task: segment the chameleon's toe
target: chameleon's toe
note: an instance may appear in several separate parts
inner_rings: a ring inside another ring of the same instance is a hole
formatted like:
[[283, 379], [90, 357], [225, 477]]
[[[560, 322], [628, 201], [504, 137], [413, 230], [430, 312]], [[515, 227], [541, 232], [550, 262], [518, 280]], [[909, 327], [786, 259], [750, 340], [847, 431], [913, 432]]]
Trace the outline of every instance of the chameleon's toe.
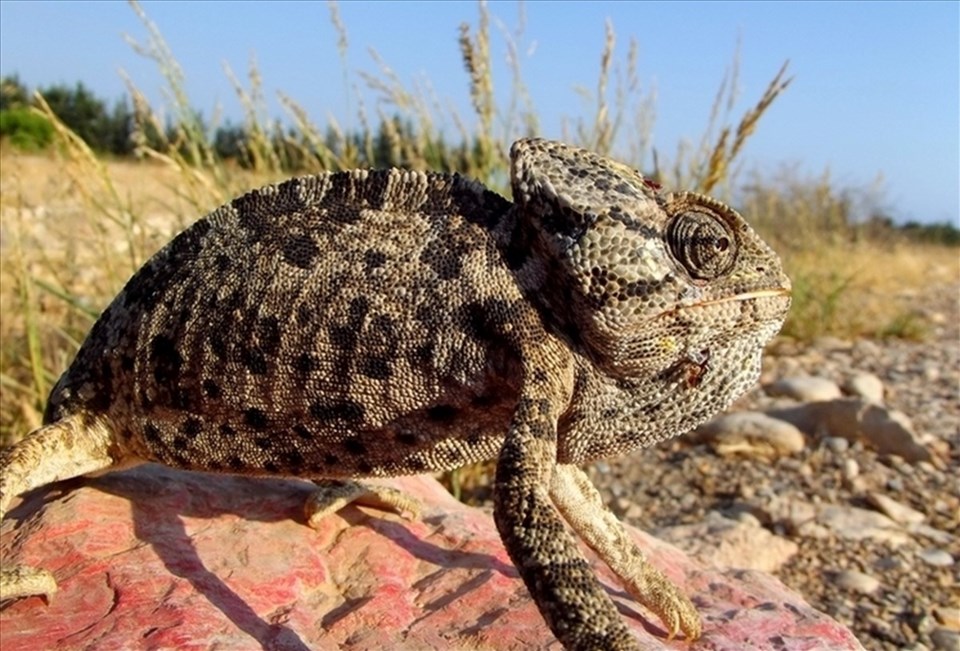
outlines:
[[688, 641], [697, 640], [702, 634], [702, 622], [699, 614], [692, 602], [664, 577], [666, 582], [649, 593], [643, 603], [659, 617], [668, 630], [668, 639], [673, 639], [678, 632], [682, 632]]
[[0, 601], [31, 596], [42, 596], [49, 604], [58, 589], [56, 582], [52, 574], [46, 570], [25, 566], [17, 566], [0, 570]]
[[421, 512], [421, 502], [397, 489], [376, 485], [370, 485], [352, 481], [317, 480], [317, 489], [307, 500], [304, 507], [307, 524], [313, 528], [318, 528], [320, 523], [324, 518], [351, 503], [355, 503], [381, 510], [394, 512], [408, 519], [418, 519]]

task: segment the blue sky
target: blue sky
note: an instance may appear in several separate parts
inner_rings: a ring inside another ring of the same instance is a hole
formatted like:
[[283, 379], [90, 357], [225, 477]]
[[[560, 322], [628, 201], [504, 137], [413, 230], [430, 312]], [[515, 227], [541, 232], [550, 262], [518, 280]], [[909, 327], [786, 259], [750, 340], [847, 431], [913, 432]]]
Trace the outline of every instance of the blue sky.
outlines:
[[[731, 61], [739, 37], [741, 44], [741, 91], [734, 117], [754, 103], [785, 59], [790, 59], [794, 83], [761, 121], [744, 154], [745, 169], [773, 171], [789, 164], [814, 177], [828, 168], [837, 186], [866, 187], [883, 174], [883, 207], [900, 220], [959, 222], [960, 198], [960, 2], [814, 3], [810, 2], [726, 3], [530, 2], [525, 5], [526, 21], [521, 64], [545, 137], [559, 137], [562, 116], [575, 117], [586, 111], [573, 86], [595, 87], [606, 18], [613, 22], [621, 58], [632, 36], [639, 42], [639, 74], [642, 85], [658, 92], [653, 142], [669, 158], [681, 137], [697, 141], [705, 126], [717, 87]], [[288, 2], [255, 3], [145, 2], [142, 6], [161, 31], [184, 70], [192, 104], [210, 116], [219, 105], [227, 116], [239, 120], [241, 110], [222, 68], [225, 61], [243, 78], [251, 55], [256, 56], [274, 116], [283, 116], [274, 98], [278, 89], [298, 100], [319, 124], [331, 113], [345, 126], [356, 126], [356, 101], [349, 99], [326, 3]], [[102, 98], [119, 98], [125, 90], [118, 70], [124, 69], [155, 104], [162, 102], [162, 81], [154, 64], [134, 53], [122, 35], [144, 42], [147, 33], [130, 7], [122, 2], [18, 2], [0, 1], [0, 75], [16, 74], [30, 86], [82, 81]], [[456, 43], [460, 22], [476, 23], [477, 7], [473, 2], [355, 2], [339, 6], [350, 44], [347, 66], [352, 71], [377, 69], [366, 48], [373, 46], [406, 86], [425, 75], [440, 98], [471, 120], [466, 76]], [[503, 41], [494, 25], [492, 46], [498, 97], [506, 99], [509, 88]], [[510, 29], [516, 28], [518, 11], [515, 2], [493, 2], [489, 10]]]

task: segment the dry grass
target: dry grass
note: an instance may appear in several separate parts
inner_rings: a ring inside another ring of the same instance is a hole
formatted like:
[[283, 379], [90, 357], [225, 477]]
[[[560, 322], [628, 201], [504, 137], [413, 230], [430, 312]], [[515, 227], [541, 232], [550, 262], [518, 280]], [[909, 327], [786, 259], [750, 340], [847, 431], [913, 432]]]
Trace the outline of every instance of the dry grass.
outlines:
[[[468, 118], [442, 108], [426, 81], [408, 86], [371, 50], [378, 72], [354, 74], [344, 67], [344, 88], [356, 110], [361, 138], [353, 138], [328, 117], [322, 129], [290, 95], [280, 97], [294, 131], [278, 135], [266, 114], [259, 71], [251, 61], [247, 85], [228, 70], [245, 110], [247, 170], [217, 158], [183, 88], [183, 73], [159, 32], [139, 6], [133, 4], [148, 32], [147, 42], [133, 44], [137, 51], [155, 61], [168, 82], [166, 114], [174, 116], [178, 128], [149, 148], [146, 133], [165, 133], [160, 120], [130, 79], [126, 80], [137, 114], [140, 162], [100, 159], [40, 105], [57, 126], [58, 148], [49, 155], [26, 155], [0, 148], [0, 413], [0, 443], [11, 443], [38, 424], [49, 389], [66, 366], [96, 317], [139, 265], [182, 227], [241, 191], [286, 177], [292, 165], [305, 173], [354, 167], [374, 160], [374, 134], [382, 128], [389, 164], [464, 172], [506, 192], [508, 144], [516, 137], [538, 133], [538, 121], [521, 70], [524, 16], [510, 32], [481, 3], [476, 26], [463, 25], [459, 38], [474, 114]], [[924, 279], [936, 255], [902, 246], [851, 245], [842, 207], [829, 184], [766, 183], [760, 180], [741, 202], [747, 216], [761, 216], [759, 227], [774, 236], [799, 290], [796, 310], [788, 328], [794, 336], [809, 337], [832, 332], [848, 336], [871, 334], [911, 333], [902, 307], [884, 297], [899, 295]], [[595, 90], [581, 89], [588, 117], [568, 120], [563, 138], [603, 153], [619, 153], [641, 170], [652, 164], [665, 184], [686, 189], [711, 187], [723, 197], [734, 185], [735, 161], [771, 104], [789, 84], [784, 65], [757, 103], [736, 120], [731, 115], [737, 94], [738, 63], [736, 59], [718, 91], [713, 113], [698, 147], [681, 146], [670, 163], [649, 147], [656, 97], [641, 88], [637, 71], [637, 43], [631, 42], [619, 58], [612, 24], [604, 33]], [[499, 102], [493, 91], [490, 37], [491, 24], [504, 35], [512, 79], [510, 96]], [[341, 60], [346, 61], [348, 30], [331, 4]], [[375, 107], [364, 106], [354, 88], [361, 83], [377, 94]], [[464, 145], [444, 145], [451, 129]]]

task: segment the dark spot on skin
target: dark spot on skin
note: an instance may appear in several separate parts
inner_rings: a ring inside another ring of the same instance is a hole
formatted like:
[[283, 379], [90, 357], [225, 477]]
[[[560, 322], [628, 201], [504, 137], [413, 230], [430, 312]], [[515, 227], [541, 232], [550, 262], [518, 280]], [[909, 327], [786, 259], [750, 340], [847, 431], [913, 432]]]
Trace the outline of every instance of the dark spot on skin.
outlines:
[[267, 373], [268, 367], [266, 359], [263, 353], [257, 348], [250, 348], [244, 347], [240, 352], [240, 359], [244, 366], [246, 366], [250, 373], [256, 375], [263, 375]]
[[228, 459], [227, 463], [229, 467], [235, 470], [239, 470], [244, 468], [245, 464], [239, 456], [232, 456]]
[[278, 350], [281, 342], [281, 334], [278, 319], [274, 316], [263, 317], [258, 323], [256, 334], [260, 349], [268, 356], [274, 356]]
[[333, 454], [327, 453], [324, 457], [324, 463], [328, 466], [335, 466], [340, 465], [340, 461], [339, 457]]
[[367, 449], [363, 442], [357, 437], [350, 437], [342, 441], [344, 449], [350, 454], [356, 456], [365, 456], [367, 453]]
[[153, 423], [148, 423], [144, 430], [144, 435], [147, 440], [155, 444], [161, 443], [162, 441], [159, 428]]
[[293, 364], [295, 370], [300, 374], [307, 375], [315, 370], [317, 366], [317, 362], [313, 355], [306, 353], [302, 353], [295, 358]]
[[183, 411], [194, 412], [197, 398], [195, 391], [184, 387], [178, 387], [173, 393], [170, 403], [175, 408]]
[[368, 331], [363, 344], [370, 346], [379, 351], [386, 351], [392, 354], [399, 345], [399, 335], [393, 319], [386, 315], [377, 315], [371, 319]]
[[244, 422], [254, 430], [257, 431], [265, 431], [268, 427], [269, 423], [266, 414], [261, 410], [257, 408], [249, 408], [244, 413]]
[[545, 384], [549, 381], [549, 377], [545, 370], [541, 368], [536, 368], [533, 373], [533, 381], [537, 384]]
[[427, 411], [427, 416], [429, 420], [439, 423], [448, 423], [454, 420], [458, 413], [458, 409], [450, 405], [439, 405], [431, 407]]
[[219, 399], [222, 395], [221, 389], [217, 383], [212, 380], [208, 379], [202, 382], [202, 390], [206, 396], [212, 399]]
[[426, 470], [426, 465], [424, 461], [418, 458], [408, 460], [408, 465], [411, 470], [415, 472], [422, 472]]
[[295, 434], [302, 439], [309, 440], [313, 438], [313, 435], [307, 427], [300, 423], [296, 423], [292, 428]]
[[309, 406], [309, 412], [315, 419], [323, 421], [338, 420], [349, 422], [356, 422], [360, 421], [364, 418], [365, 412], [363, 406], [352, 400], [347, 399], [345, 400], [323, 400], [315, 402]]
[[183, 451], [187, 449], [189, 445], [187, 438], [180, 436], [175, 436], [173, 443], [173, 447], [179, 451]]
[[297, 322], [301, 324], [307, 324], [311, 322], [313, 315], [312, 309], [306, 304], [301, 304], [297, 306]]
[[180, 430], [184, 435], [191, 439], [195, 438], [202, 432], [202, 424], [199, 418], [191, 417], [185, 420]]
[[465, 333], [480, 342], [491, 342], [499, 338], [505, 324], [506, 315], [510, 312], [510, 302], [499, 299], [488, 299], [482, 304], [478, 302], [465, 303], [459, 310], [457, 317], [458, 323]]
[[218, 429], [221, 435], [228, 437], [233, 437], [236, 433], [233, 427], [225, 423], [220, 425]]
[[303, 234], [298, 234], [289, 238], [284, 242], [282, 250], [285, 262], [301, 269], [310, 269], [315, 265], [319, 252], [319, 248], [313, 239], [309, 235]]
[[414, 434], [410, 432], [400, 432], [396, 434], [395, 439], [398, 443], [405, 445], [412, 446], [416, 445], [418, 441], [418, 437]]
[[410, 354], [410, 362], [412, 366], [430, 366], [433, 361], [435, 353], [435, 345], [433, 341], [429, 341], [424, 344], [413, 349]]
[[285, 465], [296, 473], [304, 465], [304, 459], [302, 454], [296, 450], [292, 450], [284, 453], [284, 461]]
[[172, 387], [178, 380], [183, 359], [171, 338], [158, 334], [151, 342], [150, 351], [150, 360], [153, 365], [153, 373], [155, 381], [160, 385], [166, 387]]
[[279, 466], [275, 462], [271, 461], [264, 462], [264, 470], [272, 474], [280, 474], [281, 472]]
[[222, 253], [218, 253], [215, 259], [215, 265], [218, 271], [222, 273], [226, 271], [230, 268], [231, 264], [231, 260], [226, 254]]
[[128, 372], [134, 370], [135, 361], [133, 357], [129, 355], [123, 355], [120, 361], [121, 369]]
[[451, 280], [457, 278], [461, 275], [465, 244], [460, 242], [455, 243], [450, 241], [446, 242], [434, 239], [425, 246], [420, 257], [420, 262], [430, 267], [441, 280]]
[[368, 461], [364, 460], [360, 460], [357, 464], [357, 469], [360, 474], [367, 475], [371, 474], [373, 471], [373, 467]]
[[387, 379], [392, 375], [389, 358], [384, 357], [368, 357], [361, 360], [360, 367], [360, 372], [364, 375], [371, 378], [382, 380]]
[[267, 437], [254, 437], [254, 444], [259, 448], [263, 450], [268, 450], [272, 447], [273, 443], [271, 439]]
[[227, 355], [227, 346], [222, 336], [222, 332], [212, 332], [209, 339], [210, 349], [214, 356], [219, 360], [224, 360]]
[[368, 271], [380, 267], [384, 265], [387, 259], [386, 253], [373, 249], [369, 249], [364, 254], [364, 263]]

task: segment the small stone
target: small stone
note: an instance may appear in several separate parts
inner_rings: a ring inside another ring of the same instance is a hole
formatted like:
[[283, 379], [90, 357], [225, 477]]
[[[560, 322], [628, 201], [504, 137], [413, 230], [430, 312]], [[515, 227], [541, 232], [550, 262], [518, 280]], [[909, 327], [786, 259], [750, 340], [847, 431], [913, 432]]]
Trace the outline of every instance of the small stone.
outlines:
[[861, 594], [871, 594], [877, 591], [881, 585], [879, 580], [867, 574], [853, 570], [845, 570], [840, 572], [836, 575], [834, 580], [837, 586], [844, 590]]
[[936, 651], [956, 651], [960, 646], [960, 633], [941, 627], [933, 630], [930, 634], [930, 639]]
[[905, 544], [910, 541], [910, 536], [894, 521], [885, 515], [872, 511], [855, 507], [835, 505], [828, 505], [821, 508], [817, 516], [817, 522], [826, 527], [842, 538], [853, 540], [871, 539], [881, 542], [885, 542], [895, 547]]
[[850, 444], [848, 440], [844, 438], [831, 436], [824, 439], [824, 444], [829, 450], [835, 454], [842, 454], [848, 450], [850, 446]]
[[871, 373], [861, 372], [849, 378], [843, 385], [844, 392], [850, 395], [862, 397], [866, 400], [875, 404], [883, 404], [884, 388], [882, 381], [875, 375]]
[[784, 396], [803, 402], [815, 402], [831, 400], [842, 396], [841, 392], [838, 386], [833, 382], [824, 378], [809, 376], [797, 376], [799, 377], [783, 378], [773, 383], [765, 388], [768, 395], [776, 397]]
[[680, 525], [659, 529], [656, 535], [674, 544], [706, 564], [713, 566], [760, 570], [766, 572], [774, 572], [796, 554], [799, 548], [796, 543], [773, 534], [758, 524], [756, 518], [747, 518], [748, 522], [730, 519], [715, 511], [711, 511], [704, 520], [691, 525]]
[[772, 418], [786, 420], [811, 436], [823, 436], [842, 437], [852, 441], [862, 440], [882, 454], [901, 456], [908, 464], [931, 460], [932, 454], [920, 441], [914, 431], [909, 418], [901, 412], [870, 403], [861, 398], [844, 398], [822, 402], [814, 402], [783, 409], [774, 409], [767, 412]]
[[859, 474], [860, 470], [858, 462], [854, 459], [844, 459], [842, 474], [845, 480], [850, 481], [854, 480]]
[[697, 428], [691, 436], [695, 442], [709, 443], [716, 453], [722, 456], [739, 454], [754, 458], [770, 459], [797, 453], [804, 449], [805, 441], [803, 434], [793, 425], [784, 421], [772, 418], [760, 412], [742, 411], [722, 415]]
[[953, 565], [954, 559], [951, 554], [944, 550], [937, 548], [929, 548], [923, 550], [918, 553], [919, 558], [929, 565], [936, 567], [947, 567]]
[[932, 611], [935, 620], [943, 627], [955, 631], [960, 631], [960, 607], [944, 606], [935, 606]]
[[888, 516], [895, 521], [902, 524], [919, 524], [927, 518], [924, 514], [908, 506], [902, 504], [881, 493], [871, 492], [866, 496], [869, 503], [874, 506], [881, 512]]

